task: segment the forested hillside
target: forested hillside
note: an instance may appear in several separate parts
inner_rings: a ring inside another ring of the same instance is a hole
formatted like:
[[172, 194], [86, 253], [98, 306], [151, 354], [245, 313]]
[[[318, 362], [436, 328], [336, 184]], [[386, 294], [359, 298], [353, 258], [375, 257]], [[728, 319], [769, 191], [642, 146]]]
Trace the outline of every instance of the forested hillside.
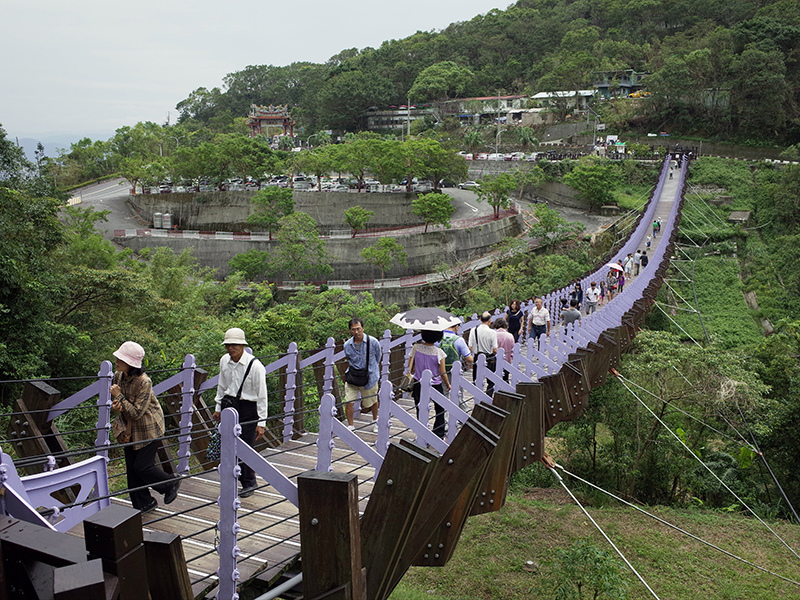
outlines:
[[[800, 138], [797, 97], [800, 90], [800, 6], [797, 0], [736, 0], [729, 2], [714, 0], [520, 0], [505, 11], [495, 10], [466, 22], [454, 23], [442, 31], [420, 31], [404, 39], [386, 41], [378, 48], [344, 49], [323, 64], [296, 63], [286, 66], [252, 65], [226, 76], [221, 87], [199, 87], [178, 105], [181, 120], [220, 125], [246, 114], [250, 104], [288, 104], [307, 135], [321, 129], [359, 130], [363, 113], [369, 107], [405, 104], [410, 95], [412, 103], [445, 98], [592, 88], [593, 72], [626, 69], [647, 73], [646, 88], [654, 95], [638, 103], [597, 103], [595, 107], [611, 126], [740, 140], [796, 143]], [[459, 68], [457, 77], [446, 77], [436, 85], [420, 85], [439, 73], [425, 70], [448, 60]]]

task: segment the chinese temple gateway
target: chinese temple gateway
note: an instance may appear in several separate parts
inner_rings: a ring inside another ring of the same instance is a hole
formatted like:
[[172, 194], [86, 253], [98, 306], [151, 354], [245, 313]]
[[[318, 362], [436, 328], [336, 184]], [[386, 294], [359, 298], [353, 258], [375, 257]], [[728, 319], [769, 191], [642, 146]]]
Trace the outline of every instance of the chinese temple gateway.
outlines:
[[293, 136], [294, 120], [290, 117], [288, 105], [270, 106], [260, 106], [253, 104], [250, 111], [249, 118], [250, 136], [255, 137], [261, 135], [271, 135], [270, 130], [271, 127], [282, 127], [282, 135]]

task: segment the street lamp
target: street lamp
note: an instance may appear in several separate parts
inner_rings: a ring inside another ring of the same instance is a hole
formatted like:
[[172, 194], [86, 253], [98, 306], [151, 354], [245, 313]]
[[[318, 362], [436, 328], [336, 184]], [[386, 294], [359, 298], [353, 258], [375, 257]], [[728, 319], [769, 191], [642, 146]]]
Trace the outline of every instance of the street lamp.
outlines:
[[502, 134], [506, 131], [501, 131], [498, 126], [497, 134], [496, 135], [495, 154], [499, 154], [499, 144], [501, 140], [501, 138]]

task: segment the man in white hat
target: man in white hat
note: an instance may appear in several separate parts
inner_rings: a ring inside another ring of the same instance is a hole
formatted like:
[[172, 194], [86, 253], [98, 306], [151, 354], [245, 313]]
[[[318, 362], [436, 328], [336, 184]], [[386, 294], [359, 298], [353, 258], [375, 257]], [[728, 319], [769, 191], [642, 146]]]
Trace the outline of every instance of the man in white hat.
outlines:
[[[267, 415], [267, 391], [265, 366], [244, 349], [247, 344], [243, 330], [239, 328], [231, 328], [226, 331], [223, 343], [228, 353], [220, 358], [219, 377], [213, 419], [219, 421], [222, 409], [230, 406], [237, 410], [242, 431], [240, 437], [246, 443], [252, 447], [256, 441], [262, 438], [265, 431]], [[238, 497], [246, 498], [252, 495], [257, 488], [255, 471], [244, 463], [240, 463], [241, 469], [240, 481], [243, 487]]]

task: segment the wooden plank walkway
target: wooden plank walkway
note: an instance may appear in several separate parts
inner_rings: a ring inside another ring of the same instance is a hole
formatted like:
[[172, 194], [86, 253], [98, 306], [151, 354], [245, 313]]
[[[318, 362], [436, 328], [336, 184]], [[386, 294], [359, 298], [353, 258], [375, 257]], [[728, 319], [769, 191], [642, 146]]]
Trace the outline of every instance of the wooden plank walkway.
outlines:
[[[145, 529], [180, 534], [195, 597], [202, 597], [215, 589], [219, 562], [216, 550], [219, 486], [219, 474], [214, 471], [187, 478], [183, 481], [176, 501], [165, 507], [159, 494], [153, 494], [159, 501], [159, 508], [142, 516]], [[241, 528], [238, 533], [240, 583], [255, 578], [268, 582], [272, 581], [291, 565], [300, 552], [298, 509], [258, 477], [259, 489], [249, 498], [242, 499], [237, 519]], [[317, 433], [309, 433], [274, 449], [266, 449], [260, 453], [276, 468], [290, 479], [317, 466]], [[372, 490], [374, 468], [339, 439], [332, 451], [332, 469], [337, 472], [357, 474], [359, 483], [360, 510], [362, 514]], [[370, 414], [355, 416], [355, 433], [368, 444], [374, 446], [378, 435], [372, 432]], [[415, 439], [414, 434], [393, 418], [390, 432], [392, 441], [402, 438]], [[414, 415], [413, 400], [407, 395], [396, 402]], [[122, 505], [131, 506], [128, 496], [113, 499]], [[82, 527], [78, 526], [71, 533], [82, 536]]]
[[[237, 560], [241, 584], [253, 579], [271, 583], [293, 563], [300, 551], [298, 509], [259, 478], [260, 487], [250, 498], [242, 499], [238, 515], [238, 544], [240, 552]], [[150, 530], [180, 534], [194, 593], [198, 597], [206, 596], [216, 588], [216, 572], [219, 562], [216, 550], [217, 538], [219, 478], [215, 470], [187, 478], [183, 481], [177, 500], [168, 507], [161, 505], [154, 511], [144, 516], [144, 527]], [[289, 478], [295, 478], [303, 472], [316, 468], [318, 434], [310, 433], [277, 447], [260, 452], [276, 468]], [[338, 439], [332, 451], [332, 469], [337, 472], [357, 474], [359, 486], [360, 510], [363, 514], [373, 486], [374, 468]], [[356, 415], [356, 434], [369, 445], [376, 444], [377, 434], [372, 433], [370, 415]], [[656, 216], [666, 218], [671, 208], [677, 182], [669, 181], [663, 190]], [[397, 419], [393, 419], [390, 434], [393, 442], [403, 438], [413, 440], [416, 436]], [[414, 415], [414, 404], [408, 393], [395, 402]], [[473, 409], [473, 398], [466, 394], [462, 406], [468, 414]], [[659, 236], [652, 241], [649, 254], [653, 255], [663, 238]], [[126, 496], [114, 501], [131, 506]], [[560, 328], [554, 327], [553, 339], [559, 336]], [[640, 239], [639, 248], [645, 248], [644, 239]], [[558, 322], [558, 315], [552, 315], [554, 324]]]

